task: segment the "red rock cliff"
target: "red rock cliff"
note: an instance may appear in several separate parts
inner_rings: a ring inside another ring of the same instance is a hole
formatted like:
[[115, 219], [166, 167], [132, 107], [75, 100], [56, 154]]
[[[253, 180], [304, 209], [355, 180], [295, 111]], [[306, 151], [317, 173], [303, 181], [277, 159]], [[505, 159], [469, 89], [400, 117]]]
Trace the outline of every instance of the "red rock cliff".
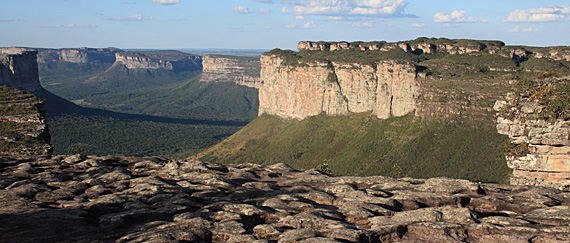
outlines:
[[418, 92], [416, 67], [411, 64], [401, 64], [390, 61], [380, 61], [372, 65], [360, 64], [355, 63], [351, 64], [331, 62], [316, 62], [298, 65], [290, 65], [285, 63], [283, 57], [276, 55], [266, 54], [261, 57], [261, 81], [259, 95], [260, 103], [259, 114], [269, 114], [292, 119], [301, 119], [322, 113], [329, 115], [346, 115], [352, 113], [369, 112], [379, 118], [388, 118], [392, 116], [402, 116], [416, 110], [416, 99]]

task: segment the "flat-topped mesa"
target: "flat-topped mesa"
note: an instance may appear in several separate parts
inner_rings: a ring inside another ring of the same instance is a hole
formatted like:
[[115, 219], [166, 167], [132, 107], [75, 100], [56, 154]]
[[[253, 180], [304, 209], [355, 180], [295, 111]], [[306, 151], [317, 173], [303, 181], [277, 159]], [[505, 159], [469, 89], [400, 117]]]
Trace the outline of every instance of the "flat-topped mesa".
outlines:
[[237, 84], [255, 88], [259, 88], [260, 83], [260, 62], [259, 57], [241, 57], [235, 56], [213, 55], [206, 55], [202, 57], [202, 73], [200, 79], [203, 82], [232, 82]]
[[38, 49], [38, 64], [47, 64], [62, 61], [72, 63], [91, 63], [95, 62], [106, 63], [113, 63], [115, 60], [115, 54], [121, 50], [114, 48], [82, 48], [75, 48], [53, 49], [44, 49], [42, 48]]
[[[567, 117], [559, 117], [555, 119], [560, 111], [568, 112], [567, 95], [557, 94], [557, 89], [570, 87], [570, 77], [563, 79], [555, 79], [531, 86], [530, 91], [525, 91], [523, 95], [508, 94], [505, 100], [497, 101], [494, 108], [499, 114], [497, 121], [497, 129], [500, 134], [508, 135], [515, 146], [506, 157], [508, 166], [514, 171], [509, 182], [514, 185], [532, 185], [553, 187], [564, 190], [570, 190], [570, 122]], [[561, 100], [567, 104], [553, 104]], [[546, 94], [546, 97], [538, 97]], [[568, 92], [563, 90], [558, 92]], [[552, 107], [556, 107], [553, 111]]]
[[176, 71], [194, 71], [201, 70], [201, 57], [177, 51], [127, 51], [125, 52], [121, 52], [115, 53], [116, 63], [120, 63], [124, 65], [129, 69], [164, 69]]
[[0, 50], [0, 85], [6, 85], [11, 87], [25, 90], [29, 92], [33, 92], [42, 89], [39, 79], [38, 65], [37, 60], [37, 51], [25, 48], [4, 48]]
[[414, 111], [416, 107], [415, 100], [418, 94], [417, 80], [418, 73], [414, 64], [387, 60], [379, 61], [373, 64], [346, 63], [330, 61], [316, 61], [308, 63], [300, 63], [296, 60], [290, 61], [285, 51], [272, 51], [261, 56], [261, 81], [259, 96], [260, 105], [259, 114], [269, 114], [291, 119], [302, 119], [322, 113], [329, 115], [347, 115], [351, 113], [358, 113], [369, 112], [379, 118], [388, 118], [392, 116], [402, 116]]

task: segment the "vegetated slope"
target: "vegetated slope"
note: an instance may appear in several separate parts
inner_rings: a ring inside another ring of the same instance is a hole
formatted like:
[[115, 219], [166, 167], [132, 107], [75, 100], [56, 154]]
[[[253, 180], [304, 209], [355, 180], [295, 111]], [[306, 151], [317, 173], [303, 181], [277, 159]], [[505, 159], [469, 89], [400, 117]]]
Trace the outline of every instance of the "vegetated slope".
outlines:
[[330, 171], [334, 174], [381, 175], [423, 177], [444, 176], [491, 182], [505, 182], [509, 173], [504, 156], [509, 147], [508, 137], [497, 134], [495, 126], [495, 113], [492, 109], [494, 103], [513, 88], [512, 84], [518, 80], [535, 78], [547, 69], [562, 75], [570, 75], [569, 61], [544, 59], [522, 51], [526, 56], [510, 55], [521, 51], [521, 47], [504, 47], [499, 54], [490, 51], [471, 54], [454, 54], [442, 52], [427, 53], [403, 50], [396, 46], [389, 50], [363, 51], [359, 48], [329, 51], [302, 50], [298, 52], [275, 50], [263, 55], [275, 55], [283, 61], [278, 68], [300, 71], [310, 69], [313, 62], [352, 64], [356, 68], [365, 65], [372, 65], [380, 60], [390, 60], [396, 62], [413, 63], [422, 77], [418, 79], [419, 90], [416, 101], [418, 117], [409, 116], [382, 120], [371, 118], [368, 114], [332, 117], [321, 115], [310, 117], [300, 121], [289, 121], [265, 115], [258, 118], [243, 129], [221, 143], [195, 156], [199, 160], [227, 163], [250, 162], [268, 164], [280, 162], [289, 163], [297, 168], [318, 168]]
[[[171, 70], [161, 69], [129, 69], [119, 63], [111, 65], [107, 63], [79, 63], [57, 62], [48, 66], [40, 65], [40, 78], [43, 86], [48, 90], [64, 98], [77, 103], [91, 107], [100, 107], [97, 103], [98, 96], [112, 94], [117, 94], [122, 92], [163, 86], [171, 84], [184, 82], [198, 75], [200, 71], [193, 71], [175, 72]], [[87, 99], [92, 102], [85, 101]]]
[[258, 163], [262, 164], [287, 163], [296, 168], [318, 168], [325, 171], [327, 163], [332, 174], [345, 175], [384, 175], [398, 177], [410, 176], [416, 178], [428, 178], [442, 176], [467, 179], [475, 181], [502, 182], [508, 174], [508, 169], [504, 160], [504, 152], [508, 144], [508, 139], [498, 134], [492, 122], [482, 124], [475, 121], [464, 121], [450, 123], [446, 120], [419, 121], [412, 116], [398, 117], [382, 120], [366, 115], [361, 114], [349, 116], [338, 116], [332, 117], [324, 115], [315, 116], [299, 121], [285, 120], [274, 116], [262, 115], [232, 136], [204, 152], [199, 154], [198, 159], [205, 161], [212, 161], [224, 163]]
[[98, 108], [121, 112], [136, 114], [143, 114], [176, 118], [185, 118], [215, 120], [251, 121], [257, 116], [258, 108], [258, 93], [257, 89], [226, 82], [200, 82], [200, 75], [184, 82], [160, 87], [142, 89], [117, 93], [102, 95], [95, 97], [86, 99], [85, 101], [93, 104], [98, 104]]

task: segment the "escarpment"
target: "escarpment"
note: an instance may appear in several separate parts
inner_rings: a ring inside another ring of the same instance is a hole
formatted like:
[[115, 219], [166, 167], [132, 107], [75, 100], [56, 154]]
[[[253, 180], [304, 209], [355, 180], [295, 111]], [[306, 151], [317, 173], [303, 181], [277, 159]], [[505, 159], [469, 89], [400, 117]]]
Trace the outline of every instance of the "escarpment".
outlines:
[[18, 89], [5, 86], [0, 86], [0, 156], [37, 155], [47, 155], [51, 154], [52, 148], [50, 144], [50, 136], [45, 118], [46, 112], [44, 108], [45, 102], [32, 94]]
[[510, 93], [502, 100], [496, 102], [494, 109], [498, 112], [497, 129], [500, 134], [508, 135], [514, 145], [506, 157], [508, 166], [513, 170], [510, 180], [511, 184], [518, 185], [533, 185], [553, 187], [570, 191], [570, 120], [570, 97], [569, 93], [570, 79], [566, 78], [555, 78], [539, 79], [522, 81], [518, 84], [520, 88], [516, 92]]
[[164, 69], [176, 71], [197, 71], [202, 69], [201, 61], [200, 57], [177, 51], [127, 51], [115, 53], [116, 64], [123, 64], [129, 69]]
[[259, 93], [260, 107], [259, 112], [293, 119], [301, 119], [323, 113], [330, 115], [347, 115], [351, 113], [357, 113], [368, 112], [380, 118], [388, 118], [392, 116], [401, 116], [413, 111], [415, 107], [415, 99], [418, 94], [417, 80], [418, 74], [416, 68], [413, 64], [390, 61], [383, 61], [370, 65], [356, 63], [352, 64], [331, 61], [287, 65], [286, 59], [278, 55], [266, 54], [261, 57], [262, 70], [261, 75], [262, 82]]
[[5, 48], [0, 50], [0, 85], [5, 85], [16, 88], [25, 90], [31, 92], [42, 89], [39, 78], [38, 65], [36, 58], [38, 51], [18, 48]]
[[[514, 78], [510, 72], [570, 72], [566, 62], [570, 60], [570, 47], [540, 47], [508, 46], [499, 41], [437, 39], [433, 38], [419, 38], [414, 40], [389, 43], [383, 41], [369, 42], [317, 42], [303, 41], [298, 44], [299, 52], [275, 50], [263, 54], [261, 58], [260, 114], [270, 114], [292, 119], [302, 119], [322, 113], [330, 115], [343, 115], [367, 112], [381, 119], [409, 114], [427, 118], [472, 114], [487, 116], [490, 112], [493, 102], [498, 98], [508, 85], [507, 81]], [[503, 83], [494, 81], [497, 77], [501, 77]]]
[[202, 57], [202, 73], [200, 79], [203, 82], [231, 82], [237, 84], [255, 88], [259, 88], [260, 82], [260, 62], [259, 57], [242, 57], [234, 56], [212, 55], [206, 55]]

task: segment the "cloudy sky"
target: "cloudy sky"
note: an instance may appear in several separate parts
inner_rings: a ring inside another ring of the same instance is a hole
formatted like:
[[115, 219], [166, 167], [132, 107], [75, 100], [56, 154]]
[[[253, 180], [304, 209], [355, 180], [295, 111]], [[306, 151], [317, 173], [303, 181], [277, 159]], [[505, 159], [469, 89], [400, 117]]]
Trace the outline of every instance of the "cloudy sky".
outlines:
[[385, 40], [390, 41], [408, 40], [420, 37], [438, 37], [501, 40], [510, 45], [550, 46], [557, 45], [570, 45], [570, 0], [444, 0], [440, 1], [416, 0], [0, 0], [0, 46], [21, 46], [59, 48], [66, 47], [103, 47], [168, 49], [197, 48], [250, 49], [296, 49], [297, 42], [302, 40], [357, 41]]

